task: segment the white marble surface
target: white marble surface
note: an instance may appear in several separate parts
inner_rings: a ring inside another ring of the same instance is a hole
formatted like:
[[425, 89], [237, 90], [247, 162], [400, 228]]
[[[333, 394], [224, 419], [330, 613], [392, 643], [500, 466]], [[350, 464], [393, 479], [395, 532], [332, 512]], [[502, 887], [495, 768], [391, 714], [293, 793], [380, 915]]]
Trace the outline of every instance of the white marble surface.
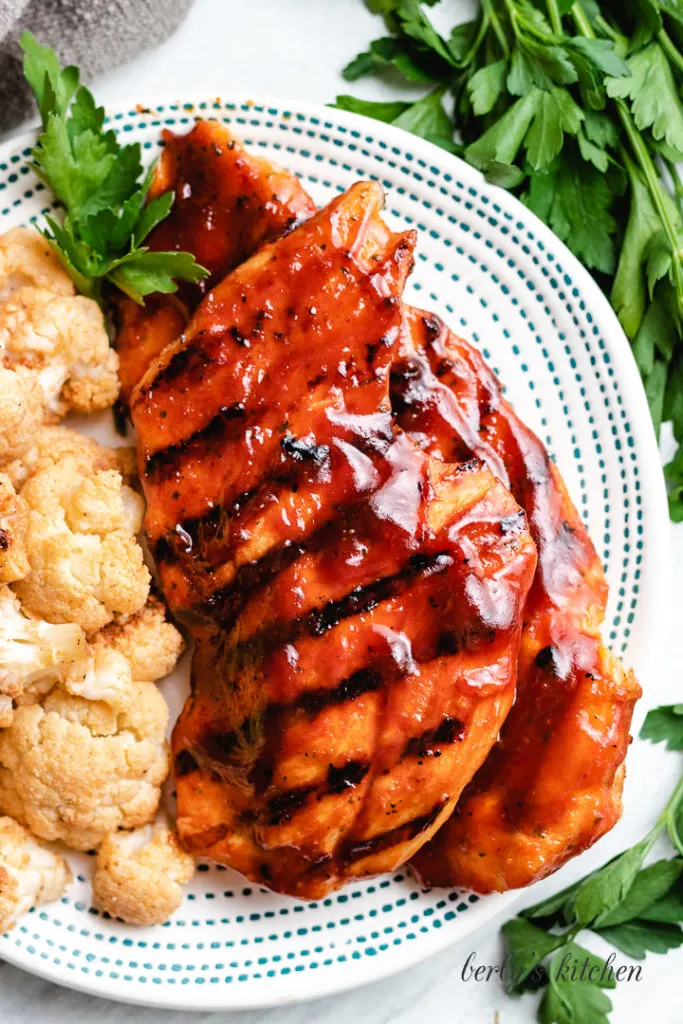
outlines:
[[[339, 73], [340, 67], [372, 38], [380, 26], [359, 0], [199, 0], [179, 33], [166, 44], [96, 83], [97, 98], [107, 103], [127, 99], [143, 102], [161, 93], [181, 97], [202, 93], [239, 92], [329, 102], [337, 92], [348, 90]], [[478, 963], [499, 963], [502, 954], [496, 921], [477, 935], [403, 974], [349, 994], [309, 1004], [232, 1015], [242, 1024], [264, 1021], [268, 1024], [338, 1024], [351, 1020], [358, 1024], [411, 1024], [430, 1019], [455, 1024], [521, 1024], [534, 1020], [534, 996], [510, 1001], [498, 982], [462, 982], [461, 971], [469, 953], [476, 950]], [[160, 1024], [168, 1018], [168, 1011], [134, 1009], [60, 989], [0, 962], [0, 1023], [5, 1024], [121, 1024]], [[681, 767], [678, 757], [636, 740], [630, 756], [625, 815], [617, 829], [594, 850], [534, 892], [533, 901], [543, 892], [559, 888], [640, 836], [665, 800]], [[680, 952], [663, 957], [651, 956], [644, 964], [642, 982], [619, 985], [613, 996], [617, 1024], [635, 1024], [647, 1018], [667, 1024], [681, 1019], [679, 979], [683, 958]], [[680, 698], [683, 605], [679, 593], [658, 677], [648, 679], [637, 726], [647, 707]], [[670, 531], [675, 566], [683, 573], [683, 526]], [[444, 0], [442, 15], [452, 20], [469, 5], [461, 0]], [[218, 1022], [228, 1014], [175, 1014], [174, 1020]], [[368, 81], [360, 84], [365, 96], [380, 96], [388, 87]], [[590, 943], [600, 953], [601, 942]]]

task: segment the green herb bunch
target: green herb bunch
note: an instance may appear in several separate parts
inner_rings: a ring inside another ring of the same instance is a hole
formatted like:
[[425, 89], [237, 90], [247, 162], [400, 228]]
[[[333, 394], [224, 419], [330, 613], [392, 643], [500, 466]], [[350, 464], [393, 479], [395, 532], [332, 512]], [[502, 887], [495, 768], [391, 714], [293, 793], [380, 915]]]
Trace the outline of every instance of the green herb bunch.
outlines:
[[119, 145], [115, 131], [104, 129], [105, 109], [97, 107], [90, 91], [79, 83], [79, 70], [72, 65], [62, 69], [52, 49], [41, 47], [31, 32], [25, 32], [20, 42], [24, 53], [24, 73], [35, 95], [43, 128], [32, 154], [34, 171], [45, 181], [65, 211], [61, 220], [46, 216], [48, 228], [42, 232], [81, 293], [102, 301], [102, 284], [107, 280], [140, 304], [147, 293], [176, 291], [178, 278], [194, 282], [205, 278], [208, 272], [187, 252], [154, 252], [142, 244], [154, 227], [168, 215], [174, 199], [172, 191], [146, 202], [154, 168], [143, 177], [140, 144]]
[[540, 216], [594, 274], [608, 295], [632, 345], [645, 387], [657, 435], [663, 422], [671, 420], [678, 451], [666, 469], [672, 519], [683, 521], [683, 189], [675, 164], [683, 158], [683, 0], [481, 0], [477, 17], [444, 35], [436, 30], [427, 10], [440, 0], [366, 0], [372, 11], [383, 16], [388, 32], [348, 64], [343, 75], [351, 82], [369, 74], [390, 74], [426, 88], [426, 94], [415, 102], [368, 102], [345, 94], [337, 97], [336, 106], [393, 123], [463, 156], [491, 181], [514, 191], [530, 209]]
[[[546, 900], [523, 911], [502, 927], [509, 954], [506, 974], [508, 991], [513, 995], [530, 990], [544, 990], [537, 1015], [541, 1024], [607, 1024], [612, 1004], [605, 991], [616, 986], [619, 970], [577, 943], [578, 935], [587, 928], [633, 959], [642, 960], [648, 952], [663, 954], [683, 944], [683, 778], [680, 779], [658, 820], [643, 839], [596, 872]], [[655, 709], [648, 714], [641, 733], [642, 738], [666, 742], [669, 749], [683, 751], [683, 704]], [[643, 866], [655, 843], [666, 831], [677, 855]]]

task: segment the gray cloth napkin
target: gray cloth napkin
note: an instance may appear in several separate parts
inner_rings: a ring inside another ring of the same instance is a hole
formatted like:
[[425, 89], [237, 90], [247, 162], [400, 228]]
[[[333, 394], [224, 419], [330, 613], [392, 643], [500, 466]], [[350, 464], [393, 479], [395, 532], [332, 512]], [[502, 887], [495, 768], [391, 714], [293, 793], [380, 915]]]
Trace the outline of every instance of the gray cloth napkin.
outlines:
[[177, 28], [192, 4], [192, 0], [0, 0], [0, 132], [13, 127], [35, 112], [35, 105], [22, 73], [22, 57], [17, 41], [25, 29], [31, 30], [42, 44], [53, 48], [62, 62], [79, 65], [84, 81], [125, 62], [143, 50], [161, 42]]

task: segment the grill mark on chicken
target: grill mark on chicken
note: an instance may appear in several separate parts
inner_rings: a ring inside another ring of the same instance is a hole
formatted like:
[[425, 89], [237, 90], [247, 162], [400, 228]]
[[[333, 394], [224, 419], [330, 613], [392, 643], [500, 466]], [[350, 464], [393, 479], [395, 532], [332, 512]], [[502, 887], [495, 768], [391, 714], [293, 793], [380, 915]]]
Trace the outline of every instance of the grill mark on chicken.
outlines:
[[300, 787], [278, 793], [269, 799], [267, 805], [268, 825], [275, 826], [290, 822], [293, 817], [308, 804], [311, 797], [319, 801], [329, 795], [337, 795], [349, 789], [353, 789], [361, 783], [368, 772], [370, 767], [369, 763], [356, 760], [350, 760], [339, 766], [330, 764], [325, 781], [319, 784]]
[[[292, 704], [286, 705], [275, 702], [267, 706], [261, 714], [264, 718], [289, 710], [295, 711], [300, 710], [313, 719], [327, 708], [353, 702], [367, 693], [377, 691], [384, 684], [384, 676], [377, 668], [366, 667], [344, 679], [334, 687], [306, 691], [299, 695]], [[202, 748], [212, 760], [226, 764], [230, 762], [231, 755], [244, 743], [243, 737], [253, 734], [253, 718], [247, 718], [233, 732], [219, 732], [207, 734], [202, 740]], [[186, 751], [182, 751], [177, 756], [182, 759], [179, 774], [185, 774], [196, 769], [197, 763], [193, 755]]]
[[262, 658], [276, 649], [292, 643], [304, 636], [319, 637], [346, 619], [370, 611], [385, 601], [400, 594], [409, 580], [416, 577], [444, 572], [453, 564], [453, 556], [445, 551], [433, 555], [419, 554], [413, 555], [405, 566], [393, 575], [356, 588], [340, 600], [332, 600], [296, 619], [285, 622], [271, 623], [246, 640], [236, 645], [231, 652], [236, 670], [256, 657]]
[[435, 804], [427, 814], [419, 816], [404, 824], [363, 841], [352, 842], [345, 846], [342, 853], [342, 860], [348, 862], [354, 861], [406, 842], [413, 839], [433, 825], [446, 804], [444, 799]]
[[440, 747], [449, 745], [462, 739], [465, 732], [465, 724], [458, 719], [447, 716], [436, 727], [424, 731], [420, 736], [409, 739], [403, 751], [402, 757], [411, 757], [440, 756]]
[[[240, 494], [210, 506], [201, 515], [180, 520], [173, 529], [159, 537], [151, 547], [156, 563], [174, 564], [184, 555], [191, 555], [200, 547], [220, 539], [228, 523], [252, 509], [259, 501], [265, 503], [273, 498], [278, 487], [291, 487], [293, 491], [315, 480], [320, 469], [329, 455], [329, 445], [309, 443], [307, 439], [296, 439], [291, 436], [280, 441], [280, 449], [292, 459], [279, 464], [251, 487]], [[353, 447], [363, 454], [376, 458], [386, 453], [395, 437], [390, 426], [386, 431], [375, 431], [366, 435], [359, 432], [353, 434]], [[151, 458], [161, 455], [161, 451], [154, 454]]]
[[360, 784], [370, 769], [370, 763], [357, 760], [350, 760], [341, 766], [329, 765], [327, 777], [327, 791], [332, 794], [339, 794], [348, 789], [352, 789]]
[[212, 505], [201, 515], [180, 520], [173, 529], [160, 537], [153, 546], [153, 555], [157, 563], [175, 564], [184, 555], [194, 555], [196, 551], [215, 541], [220, 541], [228, 524], [258, 500], [265, 501], [273, 497], [274, 489], [280, 486], [300, 486], [302, 469], [298, 463], [296, 467], [268, 474], [259, 484], [231, 498], [229, 504], [221, 502]]
[[185, 750], [181, 750], [176, 756], [174, 762], [174, 773], [176, 777], [182, 777], [191, 773], [197, 770], [199, 766], [197, 761], [189, 751]]
[[248, 504], [256, 496], [256, 489], [250, 489], [237, 496], [231, 503], [231, 507], [221, 504], [213, 504], [200, 516], [180, 520], [173, 529], [159, 538], [153, 546], [152, 552], [156, 563], [175, 564], [182, 555], [190, 555], [202, 546], [219, 539], [228, 522]]
[[144, 469], [145, 478], [150, 482], [159, 483], [172, 477], [179, 471], [182, 462], [185, 457], [200, 457], [209, 446], [221, 445], [241, 435], [244, 428], [243, 421], [246, 415], [246, 411], [242, 403], [236, 402], [229, 406], [224, 406], [212, 418], [207, 425], [195, 432], [186, 439], [155, 452], [147, 457]]
[[161, 387], [168, 387], [185, 374], [200, 376], [203, 369], [212, 362], [212, 357], [207, 351], [194, 345], [187, 345], [175, 352], [166, 364], [155, 372], [154, 376], [150, 382], [141, 386], [133, 403], [133, 408], [146, 402], [155, 390]]
[[[209, 618], [213, 620], [218, 614], [228, 628], [257, 589], [266, 585], [304, 554], [315, 554], [321, 550], [330, 549], [339, 543], [345, 530], [354, 524], [354, 519], [358, 514], [358, 502], [353, 500], [347, 508], [336, 508], [336, 518], [324, 522], [307, 535], [296, 541], [287, 541], [270, 550], [260, 559], [241, 565], [230, 583], [213, 591], [201, 604], [187, 609], [182, 614], [188, 618]], [[217, 507], [214, 511], [216, 523], [216, 533], [214, 539], [218, 539], [218, 524], [221, 509]], [[191, 538], [196, 535], [196, 526], [192, 526], [193, 533], [187, 535]], [[155, 556], [164, 560], [164, 552], [158, 555], [155, 549]], [[245, 499], [251, 501], [254, 496], [252, 491]], [[185, 547], [184, 553], [189, 554], [193, 548]], [[227, 550], [221, 553], [226, 558], [231, 552]], [[229, 520], [227, 514], [223, 519], [224, 524]], [[206, 544], [207, 538], [201, 540]]]
[[372, 667], [365, 667], [344, 679], [333, 688], [320, 688], [302, 693], [297, 699], [294, 706], [303, 710], [311, 716], [315, 716], [328, 707], [354, 701], [364, 694], [378, 690], [383, 682], [383, 677], [377, 669]]
[[290, 821], [294, 813], [303, 807], [309, 797], [315, 790], [316, 786], [308, 786], [282, 792], [276, 795], [269, 800], [267, 805], [268, 823], [273, 826]]

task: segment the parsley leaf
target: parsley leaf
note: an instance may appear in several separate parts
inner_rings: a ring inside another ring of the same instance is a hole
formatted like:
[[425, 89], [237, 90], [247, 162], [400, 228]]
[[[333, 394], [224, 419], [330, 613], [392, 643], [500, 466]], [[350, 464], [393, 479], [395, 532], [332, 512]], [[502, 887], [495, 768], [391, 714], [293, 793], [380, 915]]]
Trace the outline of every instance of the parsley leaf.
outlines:
[[467, 86], [474, 113], [478, 115], [484, 115], [490, 113], [499, 99], [504, 87], [507, 70], [507, 61], [497, 61], [480, 68], [470, 79]]
[[637, 960], [644, 959], [647, 951], [662, 954], [683, 945], [683, 931], [677, 924], [632, 920], [622, 924], [596, 929], [597, 934], [627, 955]]
[[398, 40], [392, 37], [384, 37], [370, 43], [370, 50], [359, 54], [342, 70], [343, 77], [348, 81], [354, 81], [368, 74], [392, 67], [411, 83], [427, 83], [438, 81], [443, 75], [443, 69], [439, 62], [435, 62], [429, 54], [420, 53], [409, 41]]
[[665, 923], [683, 923], [683, 885], [680, 878], [678, 882], [670, 889], [668, 893], [657, 900], [649, 907], [641, 912], [639, 916], [643, 920]]
[[636, 125], [640, 130], [651, 128], [655, 140], [665, 139], [666, 143], [683, 153], [683, 113], [673, 73], [660, 43], [652, 43], [629, 58], [628, 65], [631, 72], [630, 77], [611, 78], [606, 85], [608, 95], [612, 98], [630, 99]]
[[633, 350], [637, 365], [645, 381], [654, 372], [656, 356], [660, 354], [667, 363], [670, 358], [675, 344], [675, 325], [666, 304], [661, 297], [661, 290], [648, 307], [633, 342]]
[[395, 101], [391, 102], [373, 101], [367, 101], [355, 98], [349, 95], [341, 94], [336, 97], [336, 102], [332, 105], [338, 109], [345, 110], [382, 121], [388, 123], [392, 123], [412, 105], [407, 102]]
[[529, 189], [522, 199], [530, 209], [543, 219], [586, 265], [604, 273], [612, 273], [615, 265], [614, 235], [618, 226], [610, 210], [614, 198], [605, 175], [578, 160], [564, 158], [555, 160], [545, 173], [537, 173], [531, 176]]
[[611, 911], [600, 918], [599, 925], [600, 930], [610, 926], [619, 925], [638, 917], [660, 899], [665, 896], [679, 879], [683, 865], [681, 858], [658, 861], [642, 869], [637, 875], [623, 900]]
[[539, 1010], [539, 1020], [545, 1024], [610, 1024], [606, 1015], [612, 1010], [612, 1003], [601, 989], [615, 987], [616, 983], [605, 961], [570, 940], [551, 961], [548, 968], [549, 983]]
[[562, 923], [568, 923], [571, 919], [571, 898], [582, 882], [577, 882], [556, 893], [539, 903], [526, 908], [522, 910], [520, 916], [530, 919], [542, 921], [544, 927]]
[[[683, 446], [681, 446], [674, 457], [665, 467], [665, 477], [669, 486], [669, 510], [672, 521], [676, 523], [683, 522]], [[666, 410], [666, 393], [664, 406]]]
[[522, 918], [518, 917], [506, 923], [501, 929], [506, 941], [510, 959], [507, 986], [509, 992], [519, 991], [522, 984], [547, 957], [551, 953], [558, 949], [564, 942], [564, 936], [551, 934]]
[[658, 439], [663, 419], [667, 377], [667, 365], [658, 359], [654, 364], [650, 373], [644, 379], [645, 392], [656, 436]]
[[611, 301], [627, 334], [633, 338], [640, 327], [647, 303], [646, 281], [644, 272], [645, 256], [651, 239], [660, 227], [659, 217], [644, 179], [633, 163], [627, 159], [626, 166], [631, 188], [631, 206], [622, 248], [612, 288]]
[[658, 0], [658, 5], [661, 12], [667, 15], [680, 25], [683, 25], [683, 2], [680, 0]]
[[605, 960], [580, 945], [573, 940], [565, 941], [561, 951], [551, 962], [548, 972], [551, 981], [561, 982], [570, 981], [587, 982], [602, 988], [613, 989], [617, 986], [613, 971], [609, 967]]
[[513, 164], [538, 107], [540, 91], [534, 88], [528, 95], [518, 100], [508, 109], [506, 113], [465, 150], [465, 157], [472, 164], [482, 170], [486, 170], [490, 163]]
[[576, 921], [583, 926], [590, 925], [616, 908], [630, 890], [648, 852], [652, 845], [652, 840], [649, 834], [644, 839], [626, 851], [580, 885], [573, 898], [572, 908]]
[[457, 60], [446, 42], [435, 29], [429, 19], [422, 10], [420, 3], [415, 0], [403, 0], [395, 10], [400, 23], [402, 32], [422, 45], [428, 50], [432, 50], [442, 58], [445, 62], [453, 67], [457, 67]]
[[44, 126], [33, 152], [33, 166], [65, 209], [61, 223], [51, 216], [43, 233], [81, 293], [102, 301], [102, 283], [106, 280], [119, 287], [141, 304], [146, 293], [176, 291], [178, 278], [197, 282], [208, 274], [189, 253], [150, 253], [140, 245], [154, 227], [169, 214], [173, 200], [172, 192], [146, 203], [152, 170], [140, 181], [142, 168], [139, 144], [120, 146], [115, 131], [104, 130], [105, 114], [86, 87], [80, 86], [77, 68], [60, 69], [55, 53], [41, 46], [29, 31], [21, 37], [25, 75], [35, 93]]
[[539, 1011], [539, 1021], [543, 1024], [609, 1024], [608, 1014], [612, 1008], [611, 1001], [600, 988], [589, 983], [566, 982], [560, 979], [551, 982], [544, 995]]
[[525, 144], [529, 161], [535, 169], [547, 168], [559, 153], [564, 143], [564, 132], [576, 135], [581, 125], [584, 115], [567, 90], [553, 87], [553, 90], [540, 92], [530, 128], [525, 139]]
[[49, 47], [41, 47], [31, 32], [25, 32], [21, 39], [21, 45], [25, 55], [23, 69], [25, 77], [34, 92], [43, 124], [46, 124], [50, 114], [63, 115], [79, 83], [79, 69], [71, 65], [61, 70], [57, 57]]
[[611, 40], [575, 36], [571, 41], [572, 48], [577, 51], [597, 70], [614, 78], [629, 77], [632, 73], [630, 65], [616, 50]]
[[191, 282], [197, 282], [204, 277], [202, 270], [188, 253], [164, 252], [153, 252], [140, 248], [117, 261], [110, 269], [108, 276], [119, 288], [137, 302], [140, 302], [143, 296], [152, 292], [170, 293], [176, 290], [175, 278], [179, 276]]
[[441, 90], [436, 90], [410, 106], [395, 118], [392, 123], [424, 138], [444, 136], [448, 137], [450, 133], [450, 122], [443, 106]]
[[665, 742], [668, 749], [672, 750], [683, 751], [683, 703], [669, 706], [662, 706], [648, 712], [640, 733], [640, 737], [657, 742]]

